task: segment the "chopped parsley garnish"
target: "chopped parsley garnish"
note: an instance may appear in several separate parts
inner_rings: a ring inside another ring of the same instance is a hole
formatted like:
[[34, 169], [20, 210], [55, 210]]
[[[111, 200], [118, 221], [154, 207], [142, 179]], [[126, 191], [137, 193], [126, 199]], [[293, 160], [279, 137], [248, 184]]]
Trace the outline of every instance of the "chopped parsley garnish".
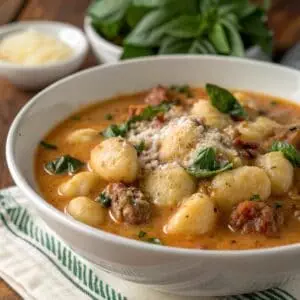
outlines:
[[260, 201], [261, 199], [260, 195], [258, 194], [253, 194], [250, 198], [249, 200], [252, 201]]
[[100, 203], [103, 206], [101, 207], [108, 208], [111, 206], [112, 199], [104, 193], [102, 192], [96, 199], [96, 201]]
[[247, 114], [246, 112], [232, 93], [225, 89], [216, 85], [210, 84], [206, 84], [206, 90], [209, 96], [212, 105], [217, 108], [220, 112], [229, 114], [232, 117], [236, 118], [245, 119], [247, 118]]
[[121, 137], [125, 137], [127, 133], [130, 129], [131, 124], [140, 121], [149, 121], [151, 120], [160, 113], [164, 113], [168, 111], [171, 107], [173, 104], [170, 102], [162, 102], [161, 104], [154, 106], [148, 106], [138, 115], [131, 118], [126, 122], [118, 125], [114, 124], [111, 125], [106, 129], [102, 132], [102, 135], [107, 138], [121, 136]]
[[206, 148], [202, 149], [197, 153], [197, 155], [193, 163], [187, 168], [187, 172], [197, 178], [205, 178], [213, 176], [217, 174], [233, 168], [233, 164], [229, 162], [221, 163], [217, 161], [216, 156], [216, 152], [215, 148], [211, 147]]
[[105, 115], [105, 119], [108, 120], [112, 120], [113, 119], [113, 115], [109, 113]]
[[58, 148], [56, 145], [48, 143], [49, 142], [42, 141], [41, 140], [40, 145], [46, 149], [53, 150], [57, 150]]
[[286, 159], [288, 159], [294, 167], [300, 167], [300, 154], [298, 150], [292, 145], [286, 142], [282, 141], [274, 141], [272, 145], [270, 150], [271, 152], [278, 151], [282, 152]]
[[146, 236], [148, 234], [146, 232], [141, 230], [138, 235], [138, 236], [140, 239]]
[[144, 140], [142, 141], [137, 145], [134, 146], [138, 154], [139, 154], [145, 150], [145, 144]]
[[84, 163], [77, 159], [69, 155], [66, 155], [59, 157], [56, 159], [47, 163], [45, 166], [45, 170], [49, 173], [53, 175], [58, 175], [66, 173], [71, 174], [73, 174], [77, 172], [84, 164]]

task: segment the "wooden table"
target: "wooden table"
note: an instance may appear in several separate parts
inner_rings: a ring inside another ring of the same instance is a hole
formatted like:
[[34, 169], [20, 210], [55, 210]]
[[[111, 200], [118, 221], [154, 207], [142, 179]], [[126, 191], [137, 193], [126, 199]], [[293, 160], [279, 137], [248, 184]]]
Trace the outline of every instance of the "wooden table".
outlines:
[[[90, 1], [88, 0], [27, 0], [14, 19], [17, 20], [26, 20], [39, 19], [56, 20], [71, 23], [82, 28], [83, 19], [85, 11]], [[273, 3], [269, 19], [270, 26], [275, 30], [275, 45], [276, 53], [279, 55], [298, 41], [300, 41], [300, 0], [273, 0]], [[9, 187], [13, 182], [6, 167], [4, 149], [6, 136], [10, 125], [13, 119], [22, 106], [33, 96], [33, 93], [25, 93], [14, 88], [10, 83], [3, 79], [0, 79], [0, 175], [0, 188]], [[0, 300], [9, 300], [21, 299], [12, 289], [8, 287], [4, 281], [0, 279]], [[94, 65], [96, 61], [90, 53], [83, 66], [85, 68]]]

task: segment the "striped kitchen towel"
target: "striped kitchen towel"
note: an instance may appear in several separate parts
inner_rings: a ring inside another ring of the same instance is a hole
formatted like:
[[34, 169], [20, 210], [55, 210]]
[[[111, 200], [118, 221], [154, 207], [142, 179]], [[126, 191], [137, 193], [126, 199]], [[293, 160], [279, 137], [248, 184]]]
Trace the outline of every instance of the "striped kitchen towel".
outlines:
[[[18, 188], [15, 187], [0, 191], [0, 276], [25, 299], [36, 299], [40, 300], [49, 299], [62, 300], [75, 299], [138, 300], [180, 300], [213, 299], [206, 297], [182, 297], [169, 295], [154, 291], [143, 286], [121, 280], [100, 270], [95, 266], [77, 254], [54, 233], [47, 226], [37, 215], [34, 209], [22, 194]], [[299, 277], [298, 281], [294, 280], [282, 287], [252, 294], [228, 297], [225, 299], [232, 299], [241, 300], [245, 299], [278, 300], [293, 300], [300, 299]]]

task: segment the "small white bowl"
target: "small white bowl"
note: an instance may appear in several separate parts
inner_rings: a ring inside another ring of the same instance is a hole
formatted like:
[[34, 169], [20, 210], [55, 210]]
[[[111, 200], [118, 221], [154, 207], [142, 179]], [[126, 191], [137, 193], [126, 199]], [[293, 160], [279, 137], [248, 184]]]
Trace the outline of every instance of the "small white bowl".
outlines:
[[223, 251], [218, 250], [186, 249], [164, 246], [158, 246], [126, 238], [93, 228], [68, 217], [45, 201], [39, 191], [34, 173], [34, 160], [37, 146], [48, 131], [84, 105], [92, 104], [122, 93], [131, 93], [150, 88], [160, 83], [166, 85], [188, 83], [194, 86], [204, 86], [208, 81], [229, 88], [234, 88], [259, 92], [287, 98], [296, 103], [300, 104], [300, 72], [280, 66], [251, 60], [220, 56], [212, 56], [199, 55], [195, 56], [182, 55], [178, 56], [164, 56], [129, 60], [121, 63], [103, 65], [88, 69], [64, 79], [45, 89], [24, 106], [13, 123], [8, 134], [6, 152], [8, 166], [15, 182], [36, 207], [48, 226], [58, 233], [72, 248], [103, 269], [124, 279], [177, 295], [190, 296], [207, 296], [245, 293], [276, 286], [300, 272], [300, 243], [278, 247], [263, 249]]
[[[84, 30], [86, 34], [92, 49], [93, 53], [97, 59], [99, 63], [115, 63], [119, 61], [122, 54], [123, 48], [110, 42], [97, 33], [91, 24], [91, 18], [86, 15], [84, 22]], [[249, 58], [264, 61], [270, 61], [270, 57], [267, 56], [261, 49], [261, 48], [257, 46], [253, 46], [246, 51], [246, 57]]]
[[27, 66], [5, 62], [0, 60], [0, 76], [8, 79], [19, 88], [30, 90], [42, 88], [67, 75], [68, 75], [78, 69], [85, 59], [88, 49], [88, 43], [82, 31], [74, 26], [65, 23], [46, 21], [26, 21], [8, 24], [0, 27], [0, 40], [12, 33], [24, 31], [28, 29], [32, 29], [55, 37], [63, 42], [72, 48], [74, 53], [69, 59], [53, 63], [49, 63], [37, 66]]

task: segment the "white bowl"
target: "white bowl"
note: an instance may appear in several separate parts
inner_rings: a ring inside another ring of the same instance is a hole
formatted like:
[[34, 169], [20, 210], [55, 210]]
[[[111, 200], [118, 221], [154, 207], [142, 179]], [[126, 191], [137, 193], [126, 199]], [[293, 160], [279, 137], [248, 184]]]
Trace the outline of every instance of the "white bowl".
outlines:
[[160, 83], [166, 85], [188, 83], [194, 86], [203, 86], [207, 81], [230, 88], [235, 88], [261, 92], [291, 99], [296, 102], [300, 100], [300, 72], [280, 66], [243, 59], [215, 56], [161, 56], [153, 58], [136, 59], [117, 64], [111, 64], [95, 67], [81, 72], [60, 81], [36, 95], [20, 112], [11, 126], [7, 141], [6, 155], [9, 168], [15, 182], [36, 207], [44, 221], [79, 253], [102, 268], [124, 279], [147, 285], [156, 289], [180, 295], [225, 295], [241, 293], [264, 289], [277, 285], [300, 271], [300, 244], [265, 249], [238, 251], [225, 251], [177, 248], [153, 245], [111, 234], [88, 226], [69, 218], [49, 204], [41, 197], [34, 176], [34, 159], [36, 147], [48, 131], [82, 106], [111, 97], [119, 93], [129, 93], [150, 88]]
[[[86, 34], [90, 44], [93, 52], [99, 63], [115, 63], [119, 61], [122, 54], [123, 48], [107, 40], [97, 33], [91, 24], [91, 18], [86, 15], [84, 22], [84, 30]], [[258, 60], [266, 61], [270, 61], [270, 57], [269, 57], [262, 51], [260, 47], [254, 46], [246, 51], [246, 57]]]
[[0, 27], [0, 40], [11, 33], [25, 30], [29, 28], [51, 35], [61, 40], [73, 49], [74, 53], [69, 59], [58, 62], [45, 64], [38, 66], [26, 66], [0, 61], [0, 76], [6, 78], [19, 87], [25, 89], [37, 89], [42, 88], [67, 75], [77, 70], [83, 62], [86, 56], [88, 48], [88, 43], [82, 31], [74, 26], [63, 23], [48, 21], [27, 21], [23, 22], [19, 22], [6, 25]]

